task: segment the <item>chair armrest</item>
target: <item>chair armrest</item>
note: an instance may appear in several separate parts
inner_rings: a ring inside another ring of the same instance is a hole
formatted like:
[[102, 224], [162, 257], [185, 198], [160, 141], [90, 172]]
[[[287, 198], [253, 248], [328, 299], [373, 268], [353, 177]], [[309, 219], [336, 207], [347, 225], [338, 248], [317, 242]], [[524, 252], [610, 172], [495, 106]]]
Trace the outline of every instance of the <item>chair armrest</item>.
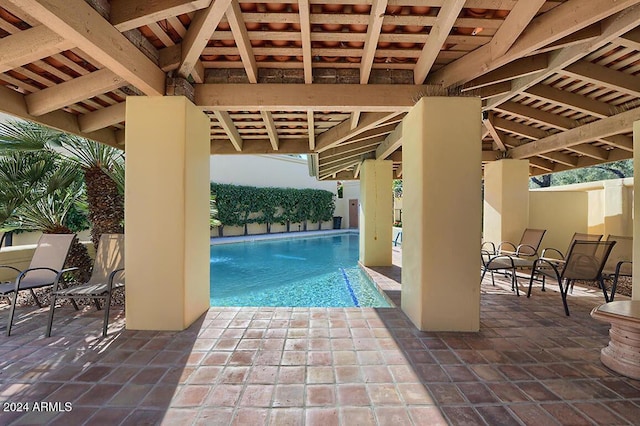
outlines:
[[[494, 243], [489, 241], [487, 242], [483, 242], [481, 246], [481, 251], [486, 251], [490, 253], [488, 254], [495, 254], [496, 252], [496, 248]], [[491, 247], [491, 250], [489, 250], [485, 249], [485, 245], [487, 245]]]
[[108, 287], [108, 291], [111, 292], [113, 286], [113, 282], [117, 274], [124, 271], [125, 269], [126, 268], [121, 268], [113, 271], [109, 274], [108, 279], [107, 285]]
[[559, 261], [560, 260], [564, 260], [564, 256], [560, 250], [553, 248], [550, 247], [548, 248], [543, 249], [541, 257], [543, 258], [547, 258], [547, 256], [545, 255], [547, 251], [552, 251], [559, 255], [560, 257]]
[[[537, 252], [536, 248], [530, 245], [526, 244], [521, 244], [517, 246], [516, 253], [515, 251], [516, 256], [523, 256], [521, 255], [528, 256], [537, 256]], [[532, 253], [533, 254], [521, 254], [520, 252], [522, 248], [527, 248], [531, 249]]]
[[[512, 256], [503, 254], [501, 255], [497, 255], [490, 258], [486, 264], [486, 268], [490, 268], [492, 262], [504, 259], [508, 259], [509, 263], [511, 264], [510, 268], [515, 270], [515, 264]], [[498, 268], [501, 269], [503, 268]]]
[[621, 268], [624, 264], [628, 264], [632, 265], [633, 262], [631, 261], [621, 261], [616, 264], [615, 275], [616, 277], [621, 276], [632, 276], [623, 274], [620, 273]]
[[558, 266], [563, 265], [564, 261], [559, 265], [557, 262], [553, 262], [553, 258], [551, 261], [548, 259], [543, 258], [539, 258], [534, 261], [534, 263], [532, 269], [532, 274], [537, 271], [538, 265], [542, 263], [546, 263], [547, 264], [552, 268], [556, 275], [558, 282], [560, 282], [561, 273], [558, 269]]
[[499, 253], [503, 251], [503, 246], [506, 245], [507, 245], [513, 248], [512, 249], [511, 251], [515, 253], [517, 250], [517, 248], [515, 244], [507, 241], [504, 241], [499, 244], [497, 248], [497, 253]]
[[8, 265], [0, 265], [0, 268], [4, 268], [11, 269], [19, 273], [21, 272], [21, 270], [15, 267]]
[[52, 292], [53, 292], [57, 291], [60, 283], [60, 279], [64, 273], [65, 273], [80, 269], [77, 267], [71, 267], [69, 268], [63, 269], [57, 273], [53, 286]]

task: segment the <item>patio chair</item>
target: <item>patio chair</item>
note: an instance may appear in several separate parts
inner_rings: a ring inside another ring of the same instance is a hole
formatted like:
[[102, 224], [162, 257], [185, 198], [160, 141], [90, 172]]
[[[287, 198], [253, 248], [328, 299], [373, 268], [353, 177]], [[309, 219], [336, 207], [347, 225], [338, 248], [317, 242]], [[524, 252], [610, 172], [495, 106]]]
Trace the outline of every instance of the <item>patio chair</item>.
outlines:
[[604, 277], [612, 280], [613, 282], [609, 296], [609, 301], [613, 301], [616, 293], [618, 281], [620, 277], [632, 277], [632, 271], [633, 237], [609, 235], [606, 241], [616, 241], [616, 244], [612, 250], [604, 267], [603, 272]]
[[[565, 254], [557, 248], [549, 247], [543, 249], [540, 258], [546, 261], [538, 265], [538, 269], [545, 268], [549, 268], [549, 263], [554, 263], [558, 268], [565, 260]], [[566, 252], [567, 254], [575, 241], [595, 241], [593, 242], [601, 241], [603, 235], [597, 234], [579, 233], [577, 232], [573, 235]], [[547, 274], [538, 274], [542, 276], [542, 291], [545, 291], [545, 283]], [[534, 272], [532, 269], [532, 276], [534, 276]]]
[[112, 293], [114, 289], [123, 287], [125, 283], [124, 270], [124, 234], [102, 234], [99, 242], [91, 277], [87, 283], [60, 289], [59, 282], [55, 282], [52, 294], [46, 337], [51, 337], [51, 332], [56, 300], [60, 298], [67, 298], [73, 300], [75, 309], [79, 310], [74, 301], [80, 298], [93, 299], [98, 310], [100, 310], [100, 299], [104, 300], [104, 318], [102, 334], [106, 338]]
[[[526, 228], [518, 245], [506, 241], [500, 243], [496, 249], [494, 243], [490, 242], [482, 243], [481, 258], [483, 270], [481, 277], [481, 282], [487, 271], [490, 271], [493, 285], [495, 286], [494, 271], [500, 270], [507, 271], [511, 271], [512, 277], [512, 290], [514, 290], [519, 297], [519, 292], [516, 273], [517, 269], [532, 268], [534, 260], [538, 257], [538, 249], [547, 230]], [[488, 250], [484, 247], [492, 247]]]
[[[559, 285], [561, 295], [566, 315], [570, 316], [567, 302], [567, 295], [569, 286], [574, 280], [593, 281], [598, 282], [603, 292], [605, 301], [610, 302], [605, 286], [602, 272], [612, 249], [617, 241], [593, 241], [575, 240], [570, 248], [568, 253], [563, 262], [559, 263], [542, 258], [536, 259], [533, 268], [536, 273], [551, 277], [556, 279]], [[531, 294], [534, 274], [531, 274], [527, 296], [528, 298]], [[546, 265], [547, 267], [540, 268], [539, 265]]]
[[43, 234], [39, 240], [28, 268], [22, 271], [10, 265], [0, 265], [0, 268], [11, 269], [19, 273], [14, 282], [8, 282], [0, 284], [0, 295], [9, 298], [11, 305], [7, 326], [6, 335], [10, 336], [14, 316], [18, 293], [23, 290], [29, 290], [38, 307], [42, 307], [33, 289], [50, 286], [59, 281], [63, 273], [67, 272], [76, 268], [63, 269], [67, 257], [75, 234]]

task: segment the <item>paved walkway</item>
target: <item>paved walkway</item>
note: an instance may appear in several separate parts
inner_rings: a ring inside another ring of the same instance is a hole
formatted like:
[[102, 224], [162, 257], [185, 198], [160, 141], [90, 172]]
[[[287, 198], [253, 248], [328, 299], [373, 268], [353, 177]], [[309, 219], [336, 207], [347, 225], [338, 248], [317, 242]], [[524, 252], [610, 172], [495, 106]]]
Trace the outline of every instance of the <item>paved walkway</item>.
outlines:
[[[57, 310], [52, 339], [43, 337], [47, 309], [19, 308], [18, 321], [11, 337], [0, 337], [0, 424], [88, 424], [319, 425], [547, 425], [638, 424], [640, 417], [640, 383], [611, 372], [599, 362], [599, 349], [608, 343], [607, 325], [589, 318], [589, 310], [601, 302], [601, 295], [591, 289], [577, 290], [569, 298], [572, 317], [565, 317], [558, 292], [535, 289], [532, 298], [516, 297], [502, 280], [495, 288], [487, 278], [482, 286], [481, 327], [480, 333], [430, 333], [417, 331], [398, 308], [212, 308], [185, 332], [123, 331], [123, 311], [115, 309], [108, 339], [100, 339], [101, 314], [89, 309], [76, 315], [70, 306]], [[399, 267], [372, 271], [398, 301]], [[17, 412], [15, 403], [29, 403], [29, 412]], [[7, 307], [0, 308], [0, 322], [6, 321]]]

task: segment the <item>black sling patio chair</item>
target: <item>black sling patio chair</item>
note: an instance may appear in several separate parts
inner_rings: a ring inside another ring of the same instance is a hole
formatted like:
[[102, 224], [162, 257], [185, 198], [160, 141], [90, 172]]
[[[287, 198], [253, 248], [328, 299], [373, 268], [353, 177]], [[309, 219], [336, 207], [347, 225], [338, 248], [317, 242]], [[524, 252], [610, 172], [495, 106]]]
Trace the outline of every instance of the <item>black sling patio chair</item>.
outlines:
[[39, 239], [28, 269], [22, 270], [9, 265], [0, 265], [0, 268], [12, 269], [18, 273], [15, 281], [0, 284], [0, 295], [10, 299], [11, 306], [5, 335], [10, 336], [14, 317], [18, 293], [24, 290], [29, 290], [38, 307], [43, 307], [35, 294], [34, 289], [50, 286], [59, 281], [64, 273], [76, 268], [63, 269], [67, 257], [75, 234], [43, 234]]
[[[500, 243], [496, 249], [494, 244], [490, 242], [482, 243], [481, 258], [482, 269], [481, 282], [488, 270], [491, 273], [492, 283], [495, 287], [494, 271], [509, 271], [512, 276], [512, 290], [514, 290], [519, 297], [519, 292], [516, 273], [517, 269], [532, 268], [534, 260], [538, 257], [538, 249], [547, 230], [527, 228], [523, 233], [519, 243], [517, 245], [513, 243], [505, 241]], [[492, 247], [491, 251], [485, 247]]]
[[[601, 241], [603, 236], [600, 234], [592, 234], [575, 232], [572, 237], [566, 251], [563, 252], [557, 248], [549, 247], [543, 249], [540, 258], [545, 260], [546, 262], [538, 264], [538, 269], [542, 269], [549, 268], [549, 263], [553, 263], [556, 267], [560, 267], [565, 262], [565, 256], [569, 251], [575, 241]], [[542, 273], [534, 275], [532, 270], [532, 275], [534, 279], [542, 282], [542, 291], [545, 291], [546, 278], [547, 274]]]
[[532, 273], [530, 279], [527, 297], [531, 296], [534, 273], [550, 277], [555, 278], [558, 283], [566, 316], [570, 316], [567, 302], [567, 295], [569, 288], [573, 281], [577, 280], [588, 281], [594, 281], [599, 283], [604, 295], [605, 302], [609, 302], [609, 296], [607, 293], [602, 272], [612, 249], [616, 243], [615, 241], [589, 241], [575, 240], [572, 245], [564, 261], [559, 263], [542, 258], [535, 260]]
[[99, 242], [91, 277], [87, 283], [66, 288], [61, 288], [58, 281], [54, 285], [46, 334], [50, 338], [56, 302], [58, 298], [68, 298], [72, 300], [75, 308], [79, 309], [73, 300], [82, 298], [93, 299], [97, 309], [100, 310], [100, 299], [104, 300], [104, 318], [102, 334], [106, 338], [111, 300], [113, 290], [124, 286], [125, 282], [124, 271], [124, 234], [102, 234]]

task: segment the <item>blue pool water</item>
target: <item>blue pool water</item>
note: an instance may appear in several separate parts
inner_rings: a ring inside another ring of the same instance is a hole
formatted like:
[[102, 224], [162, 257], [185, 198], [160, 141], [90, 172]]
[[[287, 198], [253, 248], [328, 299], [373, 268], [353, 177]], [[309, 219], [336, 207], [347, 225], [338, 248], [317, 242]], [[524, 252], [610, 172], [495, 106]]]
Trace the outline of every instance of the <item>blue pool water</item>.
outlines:
[[301, 238], [216, 245], [211, 246], [211, 306], [274, 306], [297, 307], [390, 307], [388, 303], [357, 265], [359, 245], [357, 235], [346, 234], [324, 237]]

